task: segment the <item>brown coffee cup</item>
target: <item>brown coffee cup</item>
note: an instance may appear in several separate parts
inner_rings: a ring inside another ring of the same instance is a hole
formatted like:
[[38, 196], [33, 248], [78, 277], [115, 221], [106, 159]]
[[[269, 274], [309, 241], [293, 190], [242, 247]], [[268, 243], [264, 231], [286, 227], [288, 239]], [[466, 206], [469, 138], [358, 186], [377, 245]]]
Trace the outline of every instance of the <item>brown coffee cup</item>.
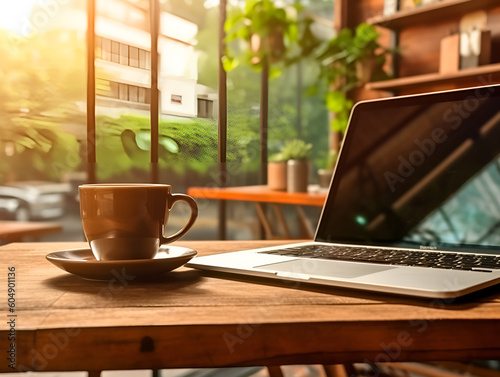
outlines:
[[[170, 185], [162, 184], [87, 184], [79, 186], [81, 218], [84, 232], [94, 255], [97, 260], [119, 260], [150, 259], [155, 257], [161, 244], [171, 243], [184, 235], [192, 226], [197, 218], [198, 208], [194, 199], [188, 195], [180, 194], [172, 194]], [[164, 232], [169, 216], [169, 212], [177, 201], [184, 201], [190, 206], [191, 212], [189, 220], [184, 227], [172, 235], [165, 237]]]

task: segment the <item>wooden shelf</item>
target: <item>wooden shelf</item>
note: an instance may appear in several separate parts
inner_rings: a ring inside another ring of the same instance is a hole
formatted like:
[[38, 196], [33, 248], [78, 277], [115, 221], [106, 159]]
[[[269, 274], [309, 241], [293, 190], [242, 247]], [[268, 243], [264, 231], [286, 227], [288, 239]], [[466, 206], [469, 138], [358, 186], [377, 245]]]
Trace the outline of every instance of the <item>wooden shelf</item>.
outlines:
[[455, 73], [449, 73], [443, 74], [439, 73], [435, 73], [399, 78], [376, 82], [367, 83], [364, 89], [373, 90], [400, 91], [412, 89], [419, 87], [423, 88], [440, 84], [468, 84], [472, 86], [478, 86], [500, 81], [500, 63], [461, 70]]
[[443, 1], [427, 5], [420, 6], [413, 9], [400, 11], [394, 14], [385, 16], [378, 16], [370, 18], [365, 22], [393, 30], [398, 30], [416, 23], [425, 23], [444, 18], [452, 15], [456, 16], [465, 14], [474, 11], [489, 8], [496, 6], [500, 6], [499, 0], [443, 0]]

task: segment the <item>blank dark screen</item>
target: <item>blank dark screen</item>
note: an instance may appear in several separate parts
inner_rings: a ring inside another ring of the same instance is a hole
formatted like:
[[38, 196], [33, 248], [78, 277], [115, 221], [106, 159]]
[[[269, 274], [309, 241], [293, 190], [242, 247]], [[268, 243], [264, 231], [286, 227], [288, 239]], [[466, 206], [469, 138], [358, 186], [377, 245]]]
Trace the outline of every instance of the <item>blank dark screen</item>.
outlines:
[[317, 234], [316, 240], [339, 243], [464, 250], [480, 248], [493, 251], [500, 246], [500, 86], [486, 87], [360, 103], [353, 111], [338, 164]]

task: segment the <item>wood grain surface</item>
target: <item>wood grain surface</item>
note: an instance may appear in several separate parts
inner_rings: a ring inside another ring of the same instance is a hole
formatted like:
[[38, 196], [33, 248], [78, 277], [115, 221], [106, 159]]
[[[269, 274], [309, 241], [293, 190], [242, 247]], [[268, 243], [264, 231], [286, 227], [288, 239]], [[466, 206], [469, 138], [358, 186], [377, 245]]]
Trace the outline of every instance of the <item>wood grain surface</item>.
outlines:
[[56, 233], [61, 232], [63, 228], [62, 225], [56, 223], [42, 222], [31, 222], [9, 221], [0, 221], [0, 243], [17, 242], [29, 237], [34, 238], [38, 241], [38, 238], [47, 234]]
[[[124, 274], [109, 281], [88, 281], [56, 268], [45, 259], [45, 255], [54, 251], [87, 246], [83, 243], [13, 243], [0, 248], [0, 262], [2, 266], [1, 289], [3, 316], [0, 326], [0, 348], [5, 356], [11, 347], [7, 287], [7, 267], [15, 267], [16, 302], [15, 313], [15, 353], [17, 370], [93, 370], [237, 366], [248, 365], [329, 364], [370, 361], [387, 362], [424, 360], [463, 360], [500, 357], [500, 289], [495, 287], [481, 293], [458, 300], [427, 300], [353, 290], [332, 288], [320, 289], [304, 284], [273, 282], [202, 272], [184, 267], [150, 280], [138, 280]], [[195, 249], [202, 255], [280, 244], [287, 241], [185, 241], [174, 244]], [[13, 371], [5, 357], [0, 365], [0, 372]]]
[[327, 194], [326, 190], [311, 191], [307, 193], [299, 193], [297, 192], [291, 193], [284, 191], [271, 190], [266, 186], [257, 185], [253, 186], [225, 187], [191, 187], [187, 190], [188, 195], [192, 196], [198, 199], [208, 199], [231, 200], [248, 201], [255, 202], [289, 204], [296, 205], [323, 206]]

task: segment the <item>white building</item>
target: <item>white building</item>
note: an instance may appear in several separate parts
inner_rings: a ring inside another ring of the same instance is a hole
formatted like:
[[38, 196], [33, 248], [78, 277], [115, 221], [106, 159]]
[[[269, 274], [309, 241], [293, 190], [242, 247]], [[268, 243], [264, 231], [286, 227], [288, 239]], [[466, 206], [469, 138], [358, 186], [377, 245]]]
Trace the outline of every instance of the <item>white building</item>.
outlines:
[[[127, 0], [96, 1], [95, 33], [96, 37], [96, 113], [119, 114], [126, 112], [149, 114], [151, 63], [149, 23], [149, 11]], [[197, 58], [194, 46], [198, 30], [197, 25], [189, 21], [163, 11], [160, 16], [160, 29], [158, 45], [159, 63], [160, 115], [164, 117], [210, 117], [215, 116], [217, 94], [197, 84]]]

